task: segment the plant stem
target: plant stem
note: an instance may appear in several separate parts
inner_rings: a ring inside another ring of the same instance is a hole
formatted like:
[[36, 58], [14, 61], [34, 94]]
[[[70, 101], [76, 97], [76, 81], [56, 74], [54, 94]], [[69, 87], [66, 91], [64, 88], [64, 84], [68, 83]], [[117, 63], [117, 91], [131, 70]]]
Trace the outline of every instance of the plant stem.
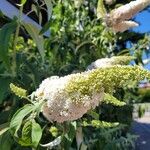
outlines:
[[83, 141], [83, 136], [82, 127], [78, 127], [76, 131], [76, 135], [77, 149], [79, 150], [81, 145]]
[[21, 21], [23, 9], [23, 5], [21, 5], [19, 11], [18, 22], [15, 34], [14, 38], [13, 49], [13, 65], [12, 72], [13, 76], [16, 76], [16, 66], [17, 68], [16, 59], [16, 54], [17, 54], [16, 50], [16, 46], [18, 41], [16, 40], [18, 40], [20, 25], [21, 25]]

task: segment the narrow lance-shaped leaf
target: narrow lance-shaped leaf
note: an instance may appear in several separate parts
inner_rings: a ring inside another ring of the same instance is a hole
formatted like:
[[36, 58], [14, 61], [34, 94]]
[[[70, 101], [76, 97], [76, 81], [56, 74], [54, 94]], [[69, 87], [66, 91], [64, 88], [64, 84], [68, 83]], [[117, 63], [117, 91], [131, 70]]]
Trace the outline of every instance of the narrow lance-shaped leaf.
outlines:
[[48, 20], [51, 18], [52, 12], [53, 7], [52, 0], [44, 0], [47, 7], [48, 13]]
[[29, 23], [23, 23], [23, 25], [29, 34], [32, 38], [36, 44], [38, 49], [43, 61], [44, 61], [45, 52], [44, 51], [44, 39], [42, 35], [39, 35], [39, 31], [40, 32], [38, 28], [34, 25]]
[[50, 149], [51, 149], [56, 146], [60, 144], [62, 140], [62, 137], [60, 136], [58, 137], [54, 140], [52, 142], [45, 144], [41, 144], [42, 147], [46, 147]]
[[1, 130], [0, 131], [0, 136], [5, 133], [5, 132], [9, 130], [9, 128], [7, 127]]
[[15, 31], [17, 25], [16, 21], [12, 21], [11, 23], [8, 23], [1, 28], [0, 31], [0, 58], [4, 63], [7, 69], [10, 69], [10, 63], [8, 53], [9, 44], [12, 33]]
[[25, 4], [27, 0], [21, 0], [21, 4], [24, 5]]
[[42, 34], [46, 32], [50, 27], [51, 20], [49, 20], [43, 27], [40, 32], [39, 34]]

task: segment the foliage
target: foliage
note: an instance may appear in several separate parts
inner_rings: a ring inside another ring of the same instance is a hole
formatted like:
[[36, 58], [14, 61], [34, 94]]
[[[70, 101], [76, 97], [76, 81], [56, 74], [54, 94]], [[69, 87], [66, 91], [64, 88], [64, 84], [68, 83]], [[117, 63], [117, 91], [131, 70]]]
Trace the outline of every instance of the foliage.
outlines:
[[[134, 142], [133, 142], [136, 138], [137, 137], [130, 134], [125, 135], [127, 136], [122, 136], [121, 130], [123, 127], [124, 126], [119, 126], [114, 128], [107, 130], [109, 129], [103, 129], [99, 128], [95, 129], [96, 130], [89, 128], [91, 129], [86, 129], [85, 134], [88, 135], [84, 137], [86, 137], [85, 143], [87, 143], [89, 149], [99, 149], [110, 150], [108, 149], [118, 150], [123, 149], [121, 150], [130, 149], [134, 149]], [[94, 139], [93, 141], [93, 137], [95, 137]]]
[[150, 89], [148, 88], [142, 88], [138, 90], [137, 93], [140, 97], [141, 95], [141, 102], [149, 102], [150, 100]]
[[132, 117], [133, 107], [130, 103], [130, 105], [126, 105], [121, 107], [109, 105], [104, 104], [100, 106], [100, 118], [105, 121], [110, 122], [117, 122], [128, 125], [124, 128], [124, 132], [126, 132], [128, 128], [129, 129], [130, 128], [132, 121]]
[[[0, 82], [1, 86], [0, 91], [0, 143], [2, 150], [14, 148], [14, 150], [30, 150], [31, 148], [41, 150], [49, 148], [56, 149], [106, 149], [130, 149], [134, 146], [133, 142], [135, 137], [127, 133], [127, 127], [121, 124], [130, 124], [132, 119], [132, 106], [127, 104], [131, 101], [126, 102], [123, 98], [124, 94], [117, 92], [120, 90], [127, 93], [128, 87], [125, 82], [129, 79], [138, 80], [144, 79], [146, 75], [149, 79], [148, 72], [144, 71], [137, 67], [114, 67], [107, 69], [100, 69], [91, 71], [88, 80], [92, 86], [86, 84], [84, 76], [76, 79], [76, 81], [71, 81], [66, 88], [69, 93], [80, 90], [83, 95], [93, 89], [94, 85], [97, 91], [100, 85], [105, 88], [105, 98], [104, 103], [99, 106], [94, 110], [88, 112], [81, 118], [76, 121], [69, 121], [61, 124], [54, 122], [48, 122], [41, 112], [44, 101], [37, 101], [32, 93], [38, 86], [42, 80], [50, 76], [55, 75], [61, 76], [75, 72], [84, 71], [91, 62], [103, 57], [110, 57], [114, 55], [128, 55], [131, 53], [135, 56], [137, 64], [143, 62], [141, 61], [143, 50], [148, 53], [147, 47], [149, 46], [149, 36], [147, 35], [136, 33], [130, 31], [116, 34], [103, 25], [103, 20], [96, 17], [97, 0], [91, 1], [77, 1], [45, 0], [48, 11], [48, 20], [42, 30], [40, 31], [31, 24], [26, 24], [22, 22], [20, 17], [16, 18], [10, 22], [5, 24], [0, 30]], [[46, 38], [42, 35], [50, 28], [51, 32], [51, 36]], [[23, 0], [20, 6], [20, 16], [24, 5], [27, 1]], [[135, 45], [131, 49], [127, 49], [127, 42]], [[104, 6], [110, 10], [118, 5], [107, 6], [104, 2]], [[40, 23], [41, 21], [39, 6], [43, 9], [37, 2], [37, 5]], [[22, 35], [19, 36], [19, 30], [26, 34]], [[21, 100], [12, 93], [12, 92], [23, 99]], [[127, 87], [127, 89], [122, 89], [122, 86]], [[30, 95], [27, 96], [27, 90]], [[77, 85], [81, 85], [79, 89]]]
[[0, 33], [0, 37], [1, 35], [0, 40], [0, 53], [1, 61], [3, 61], [5, 66], [6, 66], [6, 70], [7, 68], [9, 72], [10, 71], [10, 67], [9, 63], [10, 65], [10, 60], [8, 56], [8, 52], [9, 44], [8, 44], [10, 40], [11, 35], [10, 37], [10, 35], [15, 31], [17, 23], [16, 25], [16, 21], [12, 21], [12, 22], [5, 25], [1, 28]]
[[[140, 69], [139, 67], [135, 67], [116, 66], [112, 67], [103, 69], [96, 69], [88, 73], [88, 78], [82, 78], [82, 74], [77, 74], [66, 84], [67, 92], [69, 92], [70, 99], [71, 97], [72, 99], [71, 93], [80, 90], [81, 95], [84, 96], [91, 93], [89, 90], [91, 86], [93, 87], [93, 84], [90, 82], [93, 81], [93, 83], [97, 85], [98, 86], [94, 86], [95, 87], [95, 91], [97, 91], [97, 88], [102, 86], [103, 89], [110, 92], [116, 87], [123, 86], [126, 81], [129, 80], [129, 76], [130, 76], [130, 80], [141, 80], [146, 77], [149, 79], [150, 75], [148, 71]], [[28, 100], [33, 104], [27, 104], [16, 112], [11, 120], [9, 129], [11, 133], [15, 138], [20, 145], [25, 146], [30, 146], [34, 148], [36, 148], [37, 147], [42, 135], [42, 130], [39, 124], [35, 122], [35, 118], [39, 116], [39, 112], [44, 110], [41, 109], [45, 103], [44, 99], [42, 98], [36, 100], [31, 97], [31, 100]], [[61, 142], [58, 142], [58, 139], [43, 146], [50, 147], [58, 145], [62, 144], [60, 146], [68, 150], [71, 146], [73, 141], [78, 132], [76, 134], [76, 128], [81, 126], [77, 126], [76, 122], [67, 122], [67, 120], [64, 120], [64, 125], [62, 125], [63, 130], [62, 131], [61, 139], [59, 141]], [[91, 126], [95, 130], [97, 129], [110, 128], [117, 126], [118, 124], [114, 123], [110, 123], [104, 122], [99, 120], [99, 117], [95, 118], [98, 119], [98, 120], [92, 119], [92, 120], [89, 118], [83, 117], [83, 127], [89, 127]], [[16, 95], [17, 95], [21, 96], [18, 93], [18, 86], [16, 91], [16, 86], [13, 85], [12, 91], [16, 93]], [[121, 141], [121, 134], [119, 138], [120, 138], [121, 142], [119, 146], [120, 149], [124, 140], [128, 141], [129, 140], [124, 137]], [[128, 145], [123, 144], [124, 148], [125, 148], [132, 145], [131, 143], [127, 144]], [[124, 74], [124, 77], [120, 79], [119, 80], [117, 76], [121, 76], [119, 75]], [[109, 95], [105, 94], [106, 98], [107, 99], [113, 98]], [[91, 114], [93, 115], [91, 116], [98, 116], [100, 115], [95, 112]], [[82, 138], [82, 131], [81, 134], [81, 144], [84, 140]], [[116, 70], [118, 73], [118, 69], [120, 70], [120, 74], [116, 74]], [[114, 85], [112, 87], [110, 86], [112, 83], [112, 81], [114, 81]], [[118, 146], [117, 142], [114, 143], [117, 144], [117, 147], [114, 144], [115, 150]], [[85, 83], [86, 85], [86, 91], [84, 88]], [[19, 131], [21, 132], [21, 136], [19, 136]], [[107, 78], [110, 82], [106, 82]], [[58, 91], [62, 94], [64, 92]], [[96, 79], [97, 83], [94, 83], [95, 81]], [[111, 91], [109, 88], [107, 87], [111, 87], [111, 89]], [[118, 105], [118, 99], [116, 104]], [[77, 122], [81, 124], [81, 121]], [[76, 139], [78, 142], [78, 138], [80, 139], [79, 137]], [[107, 76], [108, 73], [109, 77], [109, 79]], [[78, 84], [81, 82], [83, 84]], [[19, 88], [19, 90], [21, 90], [22, 91], [23, 90]], [[58, 119], [56, 121], [59, 123]], [[95, 138], [93, 140], [97, 141]], [[76, 102], [75, 100], [75, 103], [80, 104]], [[81, 104], [83, 102], [81, 101], [80, 101]], [[77, 77], [77, 81], [76, 79], [75, 77]], [[94, 142], [92, 144], [96, 145], [94, 143]], [[54, 143], [58, 143], [58, 144], [54, 144]], [[88, 91], [88, 93], [85, 92]], [[84, 121], [87, 120], [87, 122]], [[102, 146], [101, 143], [100, 146]], [[105, 149], [105, 147], [102, 148]], [[87, 72], [86, 75], [87, 77]], [[104, 85], [106, 84], [107, 86]], [[115, 101], [116, 103], [116, 98]], [[56, 106], [55, 107], [57, 110]], [[78, 111], [80, 110], [75, 110]], [[89, 147], [91, 146], [86, 146]]]

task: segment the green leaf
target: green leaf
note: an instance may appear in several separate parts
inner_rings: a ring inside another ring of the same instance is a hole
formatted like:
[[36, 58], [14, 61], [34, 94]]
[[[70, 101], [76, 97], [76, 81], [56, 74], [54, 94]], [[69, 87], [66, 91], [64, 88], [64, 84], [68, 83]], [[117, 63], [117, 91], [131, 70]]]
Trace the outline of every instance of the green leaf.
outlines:
[[5, 132], [9, 130], [9, 127], [7, 127], [1, 130], [0, 131], [0, 136], [5, 133]]
[[74, 138], [76, 130], [76, 122], [71, 122], [68, 128], [68, 131], [65, 135], [66, 139], [71, 142], [72, 142], [73, 138]]
[[44, 0], [47, 7], [48, 13], [48, 20], [51, 18], [53, 6], [52, 4], [52, 0]]
[[33, 120], [27, 121], [24, 126], [22, 130], [22, 136], [19, 140], [19, 144], [21, 144], [23, 146], [30, 146], [35, 148], [37, 147], [42, 136], [42, 130], [39, 124], [35, 122], [34, 118]]
[[9, 44], [11, 35], [15, 30], [17, 25], [16, 21], [12, 21], [11, 23], [8, 23], [3, 26], [0, 30], [0, 58], [4, 63], [7, 69], [10, 69], [10, 64], [8, 52]]
[[35, 4], [32, 4], [31, 9], [34, 13], [35, 12], [36, 15], [38, 15], [38, 13], [37, 8]]
[[64, 149], [69, 149], [71, 145], [76, 134], [76, 129], [77, 125], [75, 121], [73, 122], [72, 122], [68, 124], [67, 123], [65, 124], [66, 132], [64, 135], [62, 140], [64, 140], [62, 142]]
[[32, 144], [35, 149], [37, 147], [42, 136], [42, 130], [39, 124], [34, 121], [36, 120], [33, 120], [32, 123], [32, 134], [31, 132], [32, 140]]
[[43, 61], [44, 61], [45, 52], [44, 51], [44, 40], [43, 36], [39, 35], [39, 31], [40, 32], [38, 28], [34, 25], [29, 23], [23, 23], [23, 27], [24, 26], [26, 30], [32, 38], [34, 42], [35, 42], [41, 56]]
[[50, 25], [51, 21], [49, 20], [43, 27], [40, 32], [39, 34], [42, 34], [46, 32], [50, 27]]
[[13, 142], [12, 138], [9, 132], [7, 132], [1, 136], [0, 137], [0, 150], [12, 150], [12, 146]]
[[53, 141], [46, 144], [39, 144], [43, 147], [46, 147], [50, 149], [51, 149], [56, 146], [59, 145], [60, 145], [61, 141], [62, 141], [62, 137], [60, 136], [58, 137], [54, 140]]
[[9, 122], [5, 122], [5, 123], [0, 124], [0, 130], [4, 130], [2, 129], [9, 127]]
[[0, 103], [1, 105], [4, 99], [5, 99], [10, 92], [9, 89], [9, 85], [11, 80], [7, 78], [1, 78], [0, 81], [0, 86], [1, 84], [0, 89]]
[[35, 106], [30, 104], [28, 104], [26, 105], [20, 109], [16, 112], [11, 120], [10, 125], [10, 130], [13, 135], [17, 137], [18, 137], [17, 132], [19, 129], [21, 125], [23, 120], [25, 117], [26, 116], [32, 112], [35, 108]]
[[21, 4], [24, 5], [25, 4], [27, 0], [21, 0]]
[[32, 128], [32, 121], [27, 121], [23, 127], [22, 132], [22, 136], [18, 141], [19, 144], [23, 146], [31, 146], [32, 144], [31, 134]]

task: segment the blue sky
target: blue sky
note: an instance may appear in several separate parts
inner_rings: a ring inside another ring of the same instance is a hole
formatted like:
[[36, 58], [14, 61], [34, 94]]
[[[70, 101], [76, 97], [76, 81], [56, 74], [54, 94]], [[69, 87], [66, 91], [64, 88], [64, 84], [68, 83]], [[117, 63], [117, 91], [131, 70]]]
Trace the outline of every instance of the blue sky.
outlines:
[[[134, 31], [144, 33], [148, 33], [149, 32], [150, 34], [150, 12], [146, 11], [144, 11], [138, 14], [137, 15], [135, 18], [135, 19], [140, 25], [140, 26], [133, 29]], [[145, 66], [145, 68], [150, 70], [150, 62], [149, 64]], [[144, 60], [146, 57], [144, 54], [143, 56]]]
[[140, 26], [135, 28], [134, 27], [134, 31], [145, 33], [146, 32], [150, 32], [150, 12], [146, 11], [144, 11], [138, 14], [137, 15], [135, 19], [136, 21], [140, 23]]

